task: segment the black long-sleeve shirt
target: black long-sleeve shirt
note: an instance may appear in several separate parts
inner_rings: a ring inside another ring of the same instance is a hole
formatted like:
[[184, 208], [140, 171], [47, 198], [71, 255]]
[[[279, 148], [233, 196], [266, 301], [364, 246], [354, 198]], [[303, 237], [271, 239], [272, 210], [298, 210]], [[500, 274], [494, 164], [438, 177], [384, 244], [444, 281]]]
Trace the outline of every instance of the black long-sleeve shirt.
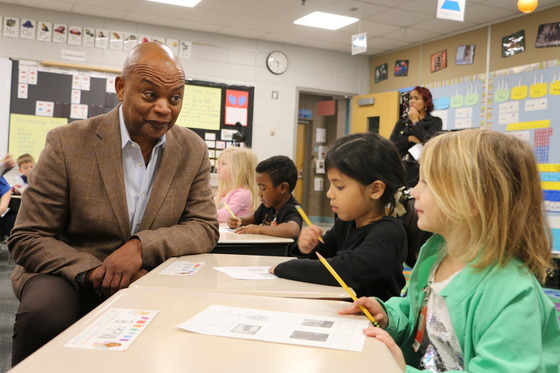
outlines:
[[401, 156], [401, 157], [407, 154], [408, 149], [417, 144], [408, 141], [408, 137], [412, 135], [416, 137], [424, 144], [438, 132], [442, 131], [442, 122], [441, 118], [426, 114], [426, 116], [415, 124], [413, 125], [408, 117], [402, 118], [396, 123], [391, 135], [390, 139], [396, 146]]
[[[324, 244], [320, 243], [316, 250], [323, 255], [348, 286], [354, 289], [358, 297], [363, 296], [376, 296], [385, 301], [392, 296], [398, 296], [405, 283], [403, 272], [403, 265], [407, 252], [407, 238], [405, 228], [400, 220], [392, 217], [384, 217], [364, 227], [356, 228], [354, 221], [348, 223], [337, 218], [332, 229], [326, 232], [323, 236]], [[316, 254], [302, 255], [296, 245], [293, 251], [301, 258], [278, 264], [275, 269], [275, 274], [280, 277], [294, 280], [335, 286], [339, 286], [333, 277], [318, 259], [311, 259]]]

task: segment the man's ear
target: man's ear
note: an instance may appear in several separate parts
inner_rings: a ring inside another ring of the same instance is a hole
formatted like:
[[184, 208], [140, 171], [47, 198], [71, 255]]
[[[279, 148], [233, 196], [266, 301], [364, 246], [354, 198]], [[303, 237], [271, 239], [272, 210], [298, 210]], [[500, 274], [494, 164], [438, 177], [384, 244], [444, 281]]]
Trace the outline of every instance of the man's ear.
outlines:
[[379, 180], [375, 180], [375, 181], [371, 183], [368, 187], [370, 191], [370, 198], [374, 200], [377, 200], [381, 198], [385, 191], [386, 185], [385, 183]]
[[121, 102], [123, 101], [124, 89], [124, 78], [121, 76], [117, 76], [115, 80], [115, 88], [119, 101]]

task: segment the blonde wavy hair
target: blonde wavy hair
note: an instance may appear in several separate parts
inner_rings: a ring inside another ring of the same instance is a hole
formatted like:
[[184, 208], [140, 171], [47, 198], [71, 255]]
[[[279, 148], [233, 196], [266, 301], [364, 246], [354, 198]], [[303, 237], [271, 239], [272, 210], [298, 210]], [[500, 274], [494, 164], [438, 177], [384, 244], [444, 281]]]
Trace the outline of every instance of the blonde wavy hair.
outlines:
[[552, 268], [551, 257], [551, 234], [543, 208], [543, 197], [537, 165], [532, 149], [528, 143], [513, 136], [486, 129], [474, 129], [445, 134], [432, 138], [427, 144], [422, 154], [421, 165], [423, 176], [431, 190], [437, 206], [447, 218], [451, 226], [447, 240], [448, 248], [459, 248], [463, 250], [463, 261], [474, 262], [473, 267], [482, 269], [494, 263], [503, 266], [515, 258], [520, 259], [543, 284], [545, 280], [547, 268]]
[[253, 151], [247, 148], [235, 147], [231, 147], [224, 150], [217, 159], [217, 165], [223, 160], [227, 161], [232, 179], [231, 185], [219, 179], [217, 193], [215, 199], [216, 207], [225, 196], [228, 193], [235, 189], [240, 188], [248, 189], [251, 193], [253, 202], [251, 210], [254, 211], [259, 206], [260, 202], [258, 195], [255, 170], [258, 162], [258, 158]]

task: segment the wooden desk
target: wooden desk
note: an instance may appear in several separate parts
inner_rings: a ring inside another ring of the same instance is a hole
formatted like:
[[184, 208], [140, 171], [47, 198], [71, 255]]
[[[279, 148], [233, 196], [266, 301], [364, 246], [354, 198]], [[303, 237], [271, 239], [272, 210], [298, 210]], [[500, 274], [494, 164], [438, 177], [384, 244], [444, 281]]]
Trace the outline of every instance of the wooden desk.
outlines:
[[[133, 287], [149, 287], [176, 288], [209, 292], [219, 292], [231, 294], [239, 294], [299, 298], [336, 299], [341, 300], [350, 299], [347, 293], [340, 287], [315, 284], [284, 279], [260, 280], [241, 280], [235, 279], [211, 267], [266, 266], [272, 266], [285, 261], [295, 259], [286, 257], [219, 254], [200, 254], [198, 255], [189, 255], [168, 260], [131, 285]], [[177, 260], [205, 263], [193, 276], [163, 275], [159, 273]]]
[[[11, 370], [12, 373], [33, 372], [51, 373], [148, 372], [243, 372], [329, 372], [360, 371], [391, 373], [400, 371], [388, 349], [380, 342], [372, 338], [367, 338], [362, 352], [356, 352], [202, 335], [184, 331], [175, 327], [213, 304], [337, 317], [366, 317], [362, 315], [350, 316], [339, 316], [336, 312], [347, 303], [333, 301], [293, 299], [197, 292], [174, 289], [140, 287], [123, 289]], [[111, 307], [159, 310], [159, 314], [126, 351], [121, 352], [115, 351], [69, 348], [63, 346]]]
[[217, 245], [212, 251], [212, 253], [240, 254], [257, 255], [284, 256], [288, 256], [288, 248], [290, 244], [294, 242], [292, 238], [287, 238], [277, 237], [259, 234], [243, 234], [233, 233], [233, 230], [220, 226], [220, 237]]

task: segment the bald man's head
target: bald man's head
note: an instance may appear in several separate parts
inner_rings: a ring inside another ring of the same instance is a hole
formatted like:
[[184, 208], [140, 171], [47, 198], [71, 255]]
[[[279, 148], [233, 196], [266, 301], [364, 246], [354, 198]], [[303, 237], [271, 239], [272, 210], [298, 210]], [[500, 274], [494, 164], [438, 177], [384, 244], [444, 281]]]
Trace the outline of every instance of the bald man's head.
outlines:
[[118, 98], [122, 103], [122, 111], [125, 124], [132, 140], [141, 145], [145, 143], [148, 153], [157, 140], [163, 136], [174, 124], [178, 117], [182, 107], [182, 101], [184, 92], [185, 80], [184, 72], [178, 59], [169, 48], [161, 44], [152, 42], [138, 45], [130, 52], [124, 64], [122, 75], [117, 77], [115, 81], [115, 86]]
[[169, 47], [157, 42], [150, 42], [139, 44], [132, 49], [125, 60], [123, 65], [122, 74], [124, 78], [137, 66], [150, 62], [161, 64], [173, 64], [184, 74], [182, 66], [178, 58]]

